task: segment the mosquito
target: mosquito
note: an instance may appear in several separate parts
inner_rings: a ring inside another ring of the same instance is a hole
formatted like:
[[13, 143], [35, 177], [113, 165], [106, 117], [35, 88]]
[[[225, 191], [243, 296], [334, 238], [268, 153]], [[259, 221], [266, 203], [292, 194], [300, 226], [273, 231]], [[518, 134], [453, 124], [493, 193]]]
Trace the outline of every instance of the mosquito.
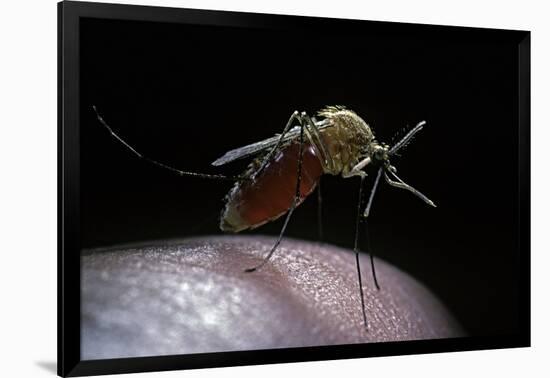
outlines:
[[[354, 250], [363, 321], [367, 332], [368, 328], [359, 257], [358, 239], [361, 222], [367, 223], [376, 190], [382, 177], [391, 186], [409, 191], [430, 206], [437, 207], [434, 203], [418, 190], [407, 184], [397, 175], [397, 170], [390, 162], [390, 158], [411, 142], [413, 138], [427, 122], [421, 121], [392, 146], [377, 141], [372, 129], [358, 114], [344, 106], [327, 106], [316, 113], [318, 120], [304, 112], [293, 112], [281, 133], [267, 139], [229, 151], [213, 162], [212, 166], [221, 166], [240, 159], [254, 157], [243, 173], [234, 177], [223, 175], [183, 171], [144, 156], [114, 132], [93, 105], [98, 120], [110, 133], [117, 140], [135, 155], [153, 164], [182, 176], [190, 176], [207, 179], [233, 181], [233, 186], [225, 198], [225, 205], [221, 213], [219, 226], [222, 231], [235, 233], [256, 228], [286, 215], [276, 242], [260, 263], [244, 270], [248, 273], [257, 271], [267, 264], [281, 242], [290, 219], [294, 211], [317, 187], [318, 197], [319, 230], [322, 235], [320, 179], [325, 174], [339, 176], [343, 178], [360, 177], [360, 182], [355, 231]], [[362, 209], [363, 187], [367, 174], [364, 169], [369, 166], [376, 167], [376, 176], [366, 206]], [[375, 288], [380, 290], [375, 270], [372, 249], [368, 249]]]

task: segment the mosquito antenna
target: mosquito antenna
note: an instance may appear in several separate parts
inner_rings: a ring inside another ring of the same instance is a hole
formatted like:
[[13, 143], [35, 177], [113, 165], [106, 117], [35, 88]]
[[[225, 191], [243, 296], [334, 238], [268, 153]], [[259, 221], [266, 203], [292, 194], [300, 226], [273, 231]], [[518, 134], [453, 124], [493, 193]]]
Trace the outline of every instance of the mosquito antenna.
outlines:
[[99, 113], [95, 105], [92, 105], [93, 109], [96, 115], [99, 122], [109, 131], [112, 136], [135, 155], [140, 158], [152, 164], [171, 171], [181, 176], [189, 176], [210, 179], [220, 180], [235, 181], [239, 179], [239, 177], [231, 177], [223, 175], [215, 174], [208, 174], [183, 171], [170, 166], [155, 160], [149, 158], [141, 154], [118, 135], [116, 134]]
[[402, 137], [404, 137], [409, 130], [409, 125], [405, 125], [407, 126], [403, 127], [400, 129], [392, 136], [391, 141], [390, 140], [392, 146], [398, 141], [402, 139]]
[[[384, 175], [386, 182], [392, 186], [410, 191], [429, 205], [435, 207], [436, 207], [435, 203], [429, 199], [423, 194], [411, 186], [407, 184], [397, 176], [393, 169], [385, 169]], [[393, 175], [398, 181], [394, 181], [388, 176], [387, 172]]]
[[268, 254], [261, 263], [251, 268], [245, 269], [245, 272], [248, 273], [256, 271], [264, 266], [269, 260], [281, 242], [285, 232], [286, 228], [291, 217], [294, 211], [299, 203], [300, 197], [300, 192], [302, 176], [302, 172], [304, 149], [304, 125], [305, 124], [301, 123], [300, 128], [300, 138], [299, 155], [297, 171], [297, 176], [295, 194], [290, 208], [287, 213], [283, 226], [280, 232], [276, 242], [273, 246]]
[[373, 187], [371, 191], [367, 205], [363, 214], [363, 218], [368, 218], [375, 193], [382, 173], [383, 168], [379, 168]]
[[363, 219], [365, 222], [365, 228], [367, 240], [367, 246], [370, 258], [371, 268], [374, 282], [377, 290], [380, 290], [380, 286], [379, 286], [375, 270], [374, 257], [370, 243], [370, 237], [367, 219], [369, 215], [371, 206], [373, 202], [373, 199], [379, 183], [383, 169], [381, 166], [378, 170], [376, 178], [372, 188], [367, 205], [363, 214]]
[[365, 328], [368, 332], [368, 324], [367, 322], [365, 305], [363, 288], [362, 283], [361, 272], [359, 258], [358, 242], [359, 238], [359, 227], [361, 215], [361, 208], [363, 195], [364, 177], [362, 174], [360, 185], [358, 199], [358, 204], [357, 213], [355, 234], [354, 249], [356, 260], [356, 264], [360, 294], [362, 312]]
[[416, 133], [420, 131], [426, 123], [426, 121], [421, 121], [412, 129], [399, 141], [390, 149], [389, 154], [392, 155], [396, 153], [397, 151], [405, 146], [409, 143]]

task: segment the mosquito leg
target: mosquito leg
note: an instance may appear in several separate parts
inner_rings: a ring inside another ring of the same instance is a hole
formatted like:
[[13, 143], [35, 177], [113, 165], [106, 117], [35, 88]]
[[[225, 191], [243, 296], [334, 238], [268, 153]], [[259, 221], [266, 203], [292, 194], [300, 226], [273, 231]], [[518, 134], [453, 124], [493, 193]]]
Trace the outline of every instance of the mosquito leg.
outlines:
[[298, 164], [297, 171], [297, 175], [296, 188], [295, 195], [290, 208], [287, 214], [282, 228], [276, 242], [268, 254], [261, 263], [254, 267], [246, 269], [245, 272], [253, 272], [259, 269], [265, 265], [269, 260], [281, 242], [285, 231], [289, 221], [300, 199], [300, 189], [302, 174], [303, 153], [304, 137], [304, 124], [300, 121], [300, 143]]
[[175, 168], [155, 160], [149, 158], [141, 154], [118, 135], [117, 135], [98, 112], [96, 106], [92, 106], [99, 122], [109, 131], [111, 135], [136, 156], [152, 164], [173, 172], [181, 176], [189, 176], [208, 179], [221, 180], [234, 181], [240, 178], [238, 177], [232, 177], [223, 175], [215, 174], [208, 174], [184, 171]]
[[354, 166], [349, 172], [342, 174], [343, 179], [344, 178], [348, 178], [358, 176], [366, 177], [367, 175], [362, 169], [369, 164], [370, 164], [371, 161], [370, 157], [367, 157]]
[[333, 167], [333, 162], [331, 157], [328, 151], [329, 151], [324, 142], [322, 138], [318, 128], [315, 124], [311, 118], [306, 112], [302, 112], [301, 115], [302, 120], [305, 121], [306, 125], [311, 132], [315, 138], [313, 142], [320, 151], [326, 166], [331, 171]]
[[368, 226], [366, 228], [365, 226], [365, 231], [367, 239], [367, 247], [369, 251], [369, 254], [371, 266], [371, 271], [373, 276], [373, 280], [376, 288], [377, 290], [381, 290], [377, 279], [374, 261], [374, 255], [372, 252], [372, 248], [370, 242], [370, 234]]
[[398, 182], [394, 181], [390, 178], [386, 172], [384, 174], [386, 182], [392, 186], [410, 191], [429, 205], [435, 207], [437, 207], [436, 206], [433, 201], [432, 201], [423, 194], [414, 188], [404, 182], [399, 178], [393, 170], [389, 169], [386, 171], [388, 172], [394, 176], [398, 181]]
[[356, 224], [355, 234], [354, 249], [355, 255], [358, 280], [360, 295], [362, 312], [365, 328], [368, 332], [368, 325], [366, 316], [366, 312], [364, 298], [364, 294], [363, 290], [361, 272], [359, 258], [359, 251], [358, 247], [359, 235], [359, 227], [361, 215], [361, 207], [362, 203], [364, 180], [365, 176], [361, 175], [360, 187], [359, 190], [357, 211]]
[[[256, 176], [260, 175], [270, 161], [271, 159], [282, 143], [286, 134], [290, 129], [294, 121], [294, 120], [298, 120], [302, 124], [300, 114], [298, 111], [294, 111], [287, 122], [285, 127], [280, 135], [279, 139], [275, 145], [264, 158], [260, 167], [256, 172], [255, 175]], [[302, 129], [300, 133], [303, 133]]]
[[318, 227], [319, 241], [323, 242], [323, 232], [322, 211], [322, 201], [321, 182], [321, 178], [320, 178], [317, 185], [317, 202], [318, 210], [317, 208]]
[[380, 180], [382, 172], [382, 168], [379, 168], [376, 178], [371, 191], [367, 205], [363, 214], [363, 220], [366, 226], [365, 227], [367, 239], [367, 246], [369, 253], [370, 259], [373, 278], [377, 290], [380, 290], [380, 286], [379, 286], [375, 270], [374, 257], [370, 243], [370, 237], [367, 220], [370, 213], [371, 206], [373, 202], [374, 196]]

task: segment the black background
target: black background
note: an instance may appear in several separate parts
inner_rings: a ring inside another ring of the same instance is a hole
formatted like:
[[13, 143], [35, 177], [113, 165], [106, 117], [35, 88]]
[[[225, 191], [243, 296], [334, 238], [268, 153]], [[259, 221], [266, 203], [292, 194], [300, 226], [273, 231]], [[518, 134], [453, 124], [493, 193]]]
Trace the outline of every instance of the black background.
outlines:
[[[506, 42], [499, 33], [465, 31], [461, 34], [440, 27], [437, 33], [373, 31], [350, 33], [337, 29], [258, 29], [87, 19], [81, 21], [81, 248], [91, 248], [127, 242], [218, 233], [218, 216], [231, 183], [179, 177], [140, 160], [114, 141], [96, 120], [91, 105], [95, 105], [109, 124], [143, 154], [182, 169], [201, 172], [239, 174], [246, 162], [215, 168], [209, 164], [228, 150], [261, 140], [281, 131], [292, 111], [304, 110], [311, 114], [326, 105], [341, 104], [353, 109], [370, 124], [379, 140], [389, 142], [402, 127], [426, 120], [428, 125], [394, 163], [401, 177], [439, 205], [433, 209], [409, 193], [383, 184], [377, 193], [370, 217], [371, 243], [375, 254], [403, 269], [431, 288], [447, 305], [471, 335], [510, 334], [518, 329], [518, 246], [517, 43]], [[325, 241], [346, 247], [352, 247], [359, 180], [327, 176], [323, 177]], [[316, 200], [313, 195], [294, 214], [286, 233], [291, 237], [317, 240]], [[279, 220], [247, 233], [278, 234], [283, 220]], [[375, 172], [369, 170], [369, 189]]]

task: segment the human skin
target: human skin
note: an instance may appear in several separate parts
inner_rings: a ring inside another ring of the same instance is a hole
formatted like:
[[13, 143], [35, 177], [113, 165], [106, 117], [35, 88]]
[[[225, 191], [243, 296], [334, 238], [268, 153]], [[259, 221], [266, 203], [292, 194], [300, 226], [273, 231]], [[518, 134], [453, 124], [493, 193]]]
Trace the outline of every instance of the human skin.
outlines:
[[81, 318], [82, 322], [81, 345], [81, 359], [95, 359], [196, 353], [374, 342], [457, 337], [464, 336], [462, 329], [443, 305], [428, 289], [405, 273], [381, 260], [376, 258], [376, 270], [381, 289], [376, 291], [372, 278], [368, 256], [361, 256], [362, 271], [368, 330], [363, 323], [354, 252], [327, 244], [285, 239], [268, 264], [258, 271], [247, 274], [244, 269], [257, 265], [273, 245], [274, 238], [243, 236], [214, 236], [84, 251], [81, 261], [82, 287]]

